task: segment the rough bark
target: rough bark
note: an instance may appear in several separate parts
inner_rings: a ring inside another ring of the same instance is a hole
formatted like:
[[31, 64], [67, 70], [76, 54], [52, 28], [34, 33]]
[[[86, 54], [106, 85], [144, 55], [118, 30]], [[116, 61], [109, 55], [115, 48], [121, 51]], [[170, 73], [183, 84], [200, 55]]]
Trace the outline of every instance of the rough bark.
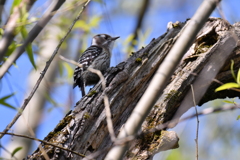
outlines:
[[[97, 151], [103, 151], [95, 159], [103, 159], [107, 151], [112, 144], [107, 127], [103, 101], [103, 93], [105, 92], [109, 97], [115, 133], [117, 134], [146, 89], [154, 73], [179, 36], [181, 30], [185, 23], [175, 23], [166, 33], [158, 38], [151, 41], [149, 45], [135, 53], [127, 60], [119, 64], [115, 67], [111, 67], [105, 75], [107, 83], [107, 87], [103, 92], [100, 82], [84, 97], [78, 102], [74, 110], [70, 112], [44, 140], [50, 142], [57, 144], [82, 154], [88, 155]], [[209, 61], [221, 51], [230, 52], [228, 58], [224, 59], [225, 63], [216, 77], [219, 81], [226, 82], [232, 81], [232, 77], [229, 73], [229, 58], [239, 60], [239, 45], [236, 45], [240, 34], [240, 25], [236, 24], [232, 26], [227, 22], [221, 19], [211, 18], [199, 34], [187, 55], [176, 70], [158, 101], [142, 126], [142, 130], [147, 130], [157, 125], [171, 120], [188, 92], [192, 83], [199, 79], [198, 75], [204, 70], [204, 66], [213, 61]], [[131, 147], [124, 159], [149, 159], [157, 152], [178, 147], [178, 138], [175, 133], [166, 131], [160, 131], [138, 138], [131, 143]], [[235, 97], [239, 94], [234, 91], [223, 91], [215, 94], [214, 89], [220, 85], [214, 82], [206, 85], [208, 89], [203, 95], [199, 104], [221, 97]], [[41, 144], [51, 159], [82, 159], [77, 155], [73, 154], [48, 145]], [[44, 159], [40, 151], [36, 150], [29, 158]], [[238, 68], [240, 64], [236, 61], [234, 66]], [[210, 71], [205, 74], [211, 74]]]

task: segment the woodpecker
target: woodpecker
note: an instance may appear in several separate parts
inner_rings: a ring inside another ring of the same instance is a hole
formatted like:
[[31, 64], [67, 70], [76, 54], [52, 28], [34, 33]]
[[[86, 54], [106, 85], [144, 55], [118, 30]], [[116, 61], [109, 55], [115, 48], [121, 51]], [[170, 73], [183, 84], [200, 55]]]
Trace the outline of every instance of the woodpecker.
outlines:
[[98, 83], [99, 79], [98, 75], [87, 70], [90, 67], [94, 69], [100, 70], [103, 75], [110, 66], [110, 61], [113, 47], [115, 40], [119, 38], [120, 37], [111, 37], [110, 35], [104, 34], [98, 34], [93, 37], [92, 41], [91, 46], [84, 51], [80, 57], [78, 61], [78, 63], [82, 65], [82, 67], [77, 66], [75, 69], [74, 74], [74, 82], [73, 87], [74, 89], [77, 85], [81, 90], [82, 94], [82, 96], [85, 96], [86, 92], [85, 91], [85, 86], [92, 85]]

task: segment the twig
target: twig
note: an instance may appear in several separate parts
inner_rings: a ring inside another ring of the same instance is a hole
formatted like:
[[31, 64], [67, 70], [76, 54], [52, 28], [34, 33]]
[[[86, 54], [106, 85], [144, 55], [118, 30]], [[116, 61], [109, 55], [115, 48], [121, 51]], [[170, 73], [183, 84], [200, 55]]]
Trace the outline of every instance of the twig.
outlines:
[[[46, 63], [46, 65], [44, 69], [41, 73], [41, 74], [29, 96], [25, 99], [24, 103], [21, 108], [21, 112], [18, 112], [16, 116], [13, 119], [11, 123], [7, 125], [8, 126], [4, 129], [3, 133], [6, 133], [13, 125], [21, 115], [27, 105], [35, 93], [41, 82], [49, 67], [56, 54], [57, 54], [60, 47], [64, 41], [71, 31], [74, 25], [77, 21], [80, 18], [81, 14], [85, 8], [91, 0], [87, 0], [85, 4], [83, 6], [81, 10], [78, 14], [76, 18], [74, 20], [68, 31], [65, 36], [61, 39], [58, 45], [50, 58]], [[3, 134], [1, 134], [0, 137], [0, 139], [5, 135]]]
[[[113, 127], [113, 125], [111, 117], [111, 112], [110, 107], [109, 100], [107, 96], [104, 91], [104, 103], [106, 114], [107, 125], [110, 135], [112, 141], [115, 142], [116, 138]], [[91, 68], [88, 68], [89, 71], [98, 75], [100, 79], [103, 90], [106, 88], [106, 81], [104, 77], [101, 72], [101, 71]], [[79, 67], [82, 67], [82, 65], [72, 60], [70, 60], [60, 55], [59, 58], [63, 60], [64, 61], [68, 62], [75, 65]]]
[[[238, 109], [240, 109], [240, 104], [238, 105], [234, 105], [236, 104], [232, 105], [226, 104], [222, 106], [217, 108], [208, 108], [203, 110], [197, 114], [196, 113], [186, 117], [179, 120], [172, 120], [170, 121], [159, 125], [154, 128], [151, 129], [145, 132], [143, 132], [139, 134], [137, 134], [137, 136], [141, 136], [140, 137], [146, 134], [153, 133], [157, 131], [160, 131], [164, 129], [173, 128], [177, 124], [185, 121], [196, 117], [196, 116], [200, 116], [207, 115], [220, 112], [228, 111]], [[131, 139], [131, 137], [128, 138]]]
[[[107, 125], [110, 135], [112, 141], [114, 142], [116, 139], [115, 133], [114, 132], [113, 125], [111, 117], [111, 112], [110, 107], [109, 100], [105, 92], [104, 93], [104, 103], [106, 114]], [[103, 90], [106, 88], [106, 81], [104, 77], [100, 71], [92, 68], [88, 68], [88, 70], [98, 75], [101, 81], [102, 86]]]
[[[211, 0], [207, 1], [203, 1], [202, 5], [199, 8], [191, 19], [186, 27], [183, 31], [181, 35], [171, 49], [163, 61], [153, 77], [148, 87], [134, 109], [131, 114], [118, 136], [119, 139], [123, 138], [129, 135], [135, 135], [139, 130], [143, 122], [162, 93], [170, 77], [173, 73], [181, 60], [183, 56], [192, 44], [197, 34], [203, 26], [210, 15], [220, 1], [221, 0]], [[113, 147], [108, 153], [105, 159], [108, 160], [112, 159], [119, 160], [123, 158], [124, 154], [128, 147], [126, 144], [125, 145]]]
[[226, 20], [226, 16], [225, 16], [223, 11], [222, 4], [220, 2], [218, 6], [217, 5], [217, 10], [219, 13], [222, 19]]
[[[239, 109], [240, 109], [240, 105], [231, 105], [227, 104], [229, 105], [223, 105], [222, 107], [216, 108], [209, 108], [202, 110], [204, 111], [198, 112], [198, 117], [199, 116], [211, 114], [217, 112], [221, 112], [230, 110]], [[197, 116], [196, 114], [195, 114], [188, 116], [179, 120], [172, 120], [163, 124], [161, 124], [157, 126], [153, 129], [149, 130], [150, 133], [154, 132], [168, 128], [172, 128], [177, 124], [186, 120], [193, 118]]]
[[[213, 79], [213, 81], [222, 85], [225, 84], [216, 79]], [[240, 92], [240, 89], [234, 88], [229, 88], [229, 90], [231, 90], [235, 91]]]
[[128, 48], [127, 52], [130, 53], [132, 48], [136, 46], [135, 42], [134, 44], [135, 40], [139, 39], [138, 38], [138, 34], [140, 29], [141, 29], [143, 20], [145, 15], [146, 15], [146, 12], [150, 4], [150, 0], [144, 0], [143, 2], [142, 0], [141, 8], [137, 18], [138, 18], [137, 21], [137, 23], [135, 27], [133, 35], [133, 39]]
[[[83, 4], [83, 3], [79, 1], [79, 2], [74, 3], [73, 5], [68, 7], [64, 9], [59, 9], [58, 11], [54, 11], [49, 14], [53, 16], [54, 16], [58, 13], [59, 14], [63, 14], [63, 13], [78, 7]], [[26, 22], [17, 22], [15, 27], [18, 27], [28, 25], [33, 23], [37, 23], [38, 22], [40, 18], [35, 18], [32, 20], [30, 19]], [[1, 28], [3, 29], [5, 29], [9, 26], [5, 25], [2, 25]], [[1, 4], [0, 5], [0, 12], [1, 10]], [[0, 2], [1, 3], [1, 0]]]
[[[6, 78], [6, 82], [8, 87], [11, 92], [11, 93], [15, 93], [15, 92], [12, 85], [10, 80], [9, 79], [7, 74], [5, 77]], [[16, 96], [13, 96], [13, 100], [14, 100], [16, 105], [19, 106], [20, 106], [20, 102], [18, 100]]]
[[[170, 121], [159, 125], [154, 128], [151, 129], [137, 134], [133, 136], [128, 136], [124, 138], [120, 139], [116, 139], [114, 146], [121, 145], [125, 144], [134, 140], [136, 140], [136, 137], [144, 137], [144, 135], [148, 135], [149, 133], [153, 133], [159, 131], [160, 131], [167, 128], [172, 128], [173, 125], [171, 124], [174, 124], [174, 126], [179, 123], [183, 122], [196, 117], [199, 116], [208, 115], [210, 114], [222, 112], [236, 109], [240, 109], [240, 105], [232, 105], [226, 104], [228, 105], [224, 105], [218, 108], [208, 108], [203, 110], [197, 114], [193, 114], [184, 118], [180, 119], [179, 121], [175, 120], [172, 120]], [[84, 160], [94, 159], [102, 153], [109, 150], [111, 147], [111, 146], [109, 147], [104, 149], [96, 152], [85, 157]]]
[[22, 45], [19, 47], [12, 53], [1, 67], [0, 70], [0, 80], [12, 65], [21, 55], [25, 50], [26, 46], [34, 40], [46, 25], [51, 19], [53, 16], [52, 12], [57, 11], [65, 1], [66, 0], [61, 0], [57, 1], [52, 1], [54, 2], [43, 16], [41, 20], [35, 25], [29, 33], [28, 36]]
[[191, 87], [193, 99], [194, 106], [196, 114], [197, 124], [196, 139], [195, 138], [196, 146], [196, 160], [198, 160], [198, 156], [199, 158], [198, 153], [198, 140], [199, 126], [199, 121], [197, 107], [195, 99], [194, 88], [193, 90], [193, 86], [191, 83]]
[[41, 142], [42, 143], [56, 147], [61, 149], [75, 154], [82, 157], [86, 157], [84, 156], [86, 155], [78, 153], [67, 148], [65, 148], [61, 146], [55, 144], [42, 140], [41, 140], [37, 138], [32, 137], [25, 135], [18, 134], [12, 133], [6, 132], [8, 133], [0, 132], [0, 134], [3, 134], [15, 136], [29, 139]]
[[[34, 137], [35, 137], [35, 134], [32, 128], [28, 123], [25, 117], [24, 116], [23, 114], [22, 116], [23, 120], [25, 123], [31, 136]], [[40, 144], [38, 147], [42, 154], [46, 160], [50, 160], [50, 159], [45, 150]]]

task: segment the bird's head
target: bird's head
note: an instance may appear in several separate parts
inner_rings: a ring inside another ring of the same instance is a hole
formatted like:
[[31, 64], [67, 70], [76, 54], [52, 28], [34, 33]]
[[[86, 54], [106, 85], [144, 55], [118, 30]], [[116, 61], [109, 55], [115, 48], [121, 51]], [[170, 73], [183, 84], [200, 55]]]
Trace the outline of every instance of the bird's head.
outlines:
[[92, 40], [92, 45], [94, 45], [101, 46], [101, 47], [109, 49], [110, 51], [114, 48], [113, 47], [115, 40], [119, 38], [120, 37], [111, 37], [110, 35], [104, 34], [98, 34], [94, 36]]

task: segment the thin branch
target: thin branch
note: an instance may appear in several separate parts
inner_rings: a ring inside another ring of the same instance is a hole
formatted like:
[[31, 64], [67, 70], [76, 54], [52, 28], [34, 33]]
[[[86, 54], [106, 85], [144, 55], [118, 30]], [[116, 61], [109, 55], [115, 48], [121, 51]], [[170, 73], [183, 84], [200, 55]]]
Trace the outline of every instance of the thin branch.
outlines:
[[[8, 75], [5, 76], [7, 85], [11, 93], [15, 93], [14, 88], [13, 90], [13, 85], [9, 82], [11, 82], [8, 77]], [[13, 100], [15, 101], [16, 106], [20, 106], [20, 102], [18, 100], [16, 96], [13, 96]]]
[[[29, 96], [25, 99], [24, 103], [20, 109], [21, 112], [18, 112], [16, 116], [13, 119], [11, 123], [7, 125], [8, 126], [4, 129], [3, 133], [6, 133], [14, 124], [21, 115], [24, 110], [31, 99], [35, 93], [48, 69], [50, 65], [56, 54], [57, 54], [60, 47], [64, 41], [71, 31], [74, 25], [80, 18], [81, 14], [85, 8], [89, 3], [92, 0], [87, 0], [85, 4], [83, 6], [81, 10], [78, 14], [76, 18], [74, 20], [72, 24], [66, 34], [60, 41], [58, 45], [48, 61], [47, 60], [46, 65], [35, 85]], [[5, 135], [3, 134], [1, 134], [0, 137], [0, 139]]]
[[222, 19], [226, 20], [226, 16], [224, 14], [222, 6], [222, 3], [219, 3], [218, 7], [217, 5], [217, 10], [219, 13]]
[[[203, 110], [197, 114], [196, 113], [181, 119], [179, 121], [175, 119], [165, 123], [159, 125], [154, 128], [151, 129], [137, 134], [135, 135], [124, 137], [126, 138], [118, 139], [116, 140], [113, 146], [123, 145], [134, 140], [136, 140], [137, 137], [144, 137], [144, 136], [149, 134], [150, 133], [154, 133], [158, 131], [165, 130], [168, 128], [172, 128], [178, 124], [185, 121], [189, 120], [198, 116], [208, 115], [210, 114], [222, 112], [238, 109], [240, 109], [240, 105], [232, 105], [226, 104], [222, 106], [217, 108], [208, 108]], [[97, 157], [104, 152], [109, 150], [111, 147], [111, 146], [104, 149], [91, 154], [86, 156], [84, 159], [85, 160], [93, 159]]]
[[[186, 117], [179, 120], [177, 120], [175, 119], [159, 125], [154, 128], [151, 129], [147, 131], [145, 131], [135, 135], [136, 136], [130, 136], [126, 137], [126, 139], [123, 138], [118, 140], [117, 142], [121, 145], [125, 143], [135, 139], [137, 137], [141, 137], [145, 135], [150, 133], [154, 133], [158, 131], [165, 130], [169, 128], [173, 128], [174, 127], [178, 124], [185, 121], [196, 117], [197, 116], [209, 115], [210, 114], [222, 112], [238, 109], [240, 109], [240, 104], [236, 105], [237, 104], [232, 105], [228, 104], [226, 104], [222, 106], [217, 108], [208, 108], [203, 110], [197, 114], [196, 113]], [[122, 143], [121, 141], [122, 139]]]
[[[218, 112], [222, 112], [236, 109], [240, 109], [240, 105], [232, 105], [226, 104], [228, 105], [223, 105], [222, 107], [216, 108], [209, 108], [202, 110], [204, 111], [198, 112], [198, 116], [206, 115]], [[177, 124], [184, 121], [191, 119], [197, 116], [196, 114], [192, 114], [192, 115], [186, 117], [179, 120], [176, 119], [165, 123], [163, 124], [158, 125], [156, 128], [149, 130], [149, 134], [151, 131], [152, 133], [158, 131], [162, 130], [166, 128], [172, 128]]]
[[48, 142], [37, 138], [32, 137], [25, 135], [18, 134], [12, 133], [6, 132], [8, 133], [0, 132], [0, 134], [12, 135], [13, 136], [25, 138], [33, 140], [38, 141], [47, 145], [50, 145], [61, 149], [75, 154], [82, 157], [86, 157], [84, 156], [86, 155], [78, 153], [67, 148], [65, 148], [61, 146], [57, 145], [53, 143]]
[[150, 0], [144, 0], [142, 4], [141, 9], [138, 16], [137, 23], [135, 27], [133, 35], [133, 39], [128, 48], [128, 53], [131, 52], [131, 48], [134, 47], [135, 47], [136, 44], [134, 43], [136, 39], [137, 40], [138, 39], [138, 35], [140, 28], [141, 30], [143, 20], [145, 15], [146, 15], [146, 12], [150, 4]]
[[43, 156], [46, 160], [50, 160], [50, 159], [45, 150], [40, 144], [39, 147], [38, 147], [41, 152]]
[[[110, 107], [109, 100], [107, 96], [104, 91], [104, 103], [106, 114], [107, 125], [110, 135], [112, 141], [115, 142], [116, 138], [113, 127], [113, 125], [111, 117], [111, 112]], [[103, 90], [105, 90], [106, 86], [106, 81], [104, 77], [101, 72], [101, 71], [91, 68], [86, 69], [89, 70], [89, 71], [98, 75], [100, 79]], [[59, 58], [62, 59], [62, 60], [77, 66], [80, 67], [82, 67], [82, 65], [72, 60], [70, 60], [60, 55]]]
[[199, 121], [197, 107], [195, 99], [195, 97], [193, 85], [191, 85], [191, 89], [192, 93], [194, 106], [196, 114], [197, 124], [196, 139], [195, 138], [196, 146], [196, 160], [198, 160], [198, 156], [199, 158], [198, 153], [198, 141], [199, 127]]
[[[106, 114], [107, 125], [110, 135], [112, 141], [114, 142], [116, 139], [115, 133], [114, 132], [113, 125], [111, 117], [111, 112], [110, 107], [109, 100], [106, 94], [105, 93], [104, 91], [104, 103]], [[104, 77], [101, 72], [101, 71], [91, 68], [88, 68], [89, 71], [94, 73], [98, 75], [100, 78], [103, 90], [106, 88], [106, 81]]]
[[[129, 135], [135, 135], [139, 130], [143, 122], [149, 113], [161, 94], [167, 83], [170, 77], [181, 60], [183, 56], [192, 44], [197, 34], [203, 26], [210, 15], [220, 1], [221, 0], [211, 0], [207, 1], [203, 1], [202, 5], [201, 5], [187, 25], [183, 30], [182, 35], [178, 39], [156, 72], [147, 89], [140, 100], [135, 108], [121, 131], [118, 136], [119, 139], [123, 138]], [[113, 147], [108, 153], [105, 160], [113, 159], [118, 160], [122, 159], [128, 147], [126, 144], [125, 145]]]
[[[23, 120], [27, 126], [27, 128], [29, 132], [32, 137], [35, 137], [35, 134], [32, 128], [28, 123], [25, 117], [24, 116], [23, 114], [22, 116]], [[41, 152], [42, 152], [43, 156], [46, 160], [50, 160], [50, 159], [45, 150], [40, 144], [38, 147]]]
[[[216, 79], [213, 79], [213, 81], [222, 85], [225, 84]], [[229, 88], [229, 90], [231, 90], [235, 91], [240, 92], [240, 89], [236, 88]]]
[[[32, 29], [29, 33], [28, 36], [22, 45], [15, 50], [5, 62], [1, 67], [0, 70], [0, 80], [12, 65], [22, 54], [25, 50], [26, 46], [34, 40], [46, 25], [51, 19], [53, 16], [52, 12], [54, 12], [58, 10], [65, 1], [66, 0], [60, 0], [58, 1], [53, 1], [52, 5], [49, 7], [48, 11], [44, 14], [42, 18]], [[0, 54], [2, 53], [0, 50]]]
[[[63, 9], [60, 9], [56, 11], [51, 12], [50, 16], [51, 15], [54, 16], [58, 13], [59, 14], [65, 14], [63, 13], [76, 8], [83, 4], [83, 3], [79, 1], [79, 2], [74, 3], [72, 6], [69, 6]], [[39, 19], [41, 18], [35, 18], [32, 20], [30, 19], [26, 22], [17, 22], [16, 26], [14, 27], [19, 27], [35, 23], [39, 22]], [[6, 29], [7, 27], [7, 25], [2, 25], [1, 27], [2, 29]], [[0, 5], [1, 7], [1, 3]]]

